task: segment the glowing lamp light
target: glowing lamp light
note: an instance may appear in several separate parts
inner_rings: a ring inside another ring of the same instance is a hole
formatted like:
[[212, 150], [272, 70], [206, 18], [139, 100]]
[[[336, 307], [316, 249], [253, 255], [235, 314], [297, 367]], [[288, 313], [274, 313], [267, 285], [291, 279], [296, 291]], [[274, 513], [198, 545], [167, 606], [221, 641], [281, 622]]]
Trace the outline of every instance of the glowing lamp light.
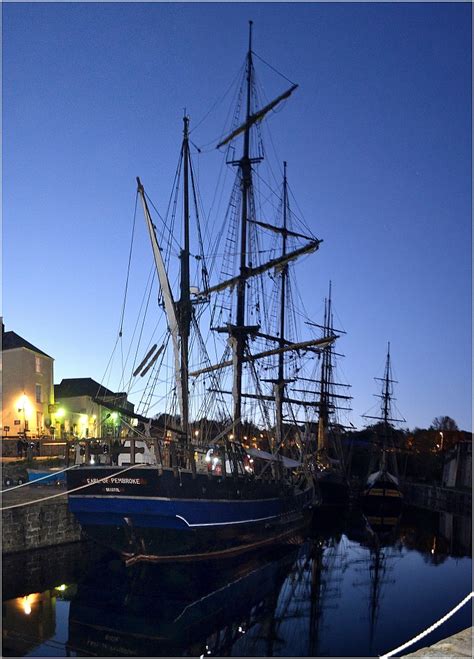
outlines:
[[67, 588], [68, 587], [64, 584], [61, 585], [57, 587], [55, 587], [55, 590], [61, 591], [62, 592], [66, 590]]
[[114, 411], [114, 412], [111, 413], [111, 418], [114, 422], [115, 421], [117, 420], [119, 415], [118, 414], [118, 413]]
[[23, 413], [26, 419], [30, 418], [33, 412], [33, 408], [31, 404], [27, 395], [24, 394], [17, 400], [16, 407], [19, 413]]
[[62, 407], [57, 410], [56, 415], [59, 418], [61, 418], [65, 416], [65, 409]]
[[28, 595], [22, 598], [22, 608], [25, 615], [30, 615], [32, 611], [31, 603], [32, 599], [32, 595]]

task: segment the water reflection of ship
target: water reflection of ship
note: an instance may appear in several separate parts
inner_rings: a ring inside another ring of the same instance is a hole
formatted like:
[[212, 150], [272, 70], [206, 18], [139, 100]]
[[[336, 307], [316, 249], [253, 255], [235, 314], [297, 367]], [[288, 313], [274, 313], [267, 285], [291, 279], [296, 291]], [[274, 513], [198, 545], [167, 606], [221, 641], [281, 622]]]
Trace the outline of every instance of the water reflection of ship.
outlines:
[[239, 637], [252, 627], [273, 600], [296, 560], [308, 550], [307, 543], [280, 549], [271, 556], [254, 555], [245, 562], [234, 562], [224, 567], [216, 560], [197, 565], [137, 565], [127, 570], [117, 562], [97, 564], [78, 588], [77, 595], [70, 608], [68, 645], [82, 656], [92, 653], [101, 656], [169, 656], [188, 654], [199, 656], [203, 654], [226, 655]]
[[330, 529], [309, 540], [296, 539], [293, 547], [281, 547], [269, 554], [255, 554], [242, 563], [235, 560], [230, 565], [215, 560], [200, 564], [162, 565], [136, 565], [126, 570], [118, 561], [98, 563], [78, 586], [77, 595], [70, 607], [68, 646], [80, 655], [119, 656], [229, 655], [252, 656], [281, 654], [282, 647], [294, 655], [294, 648], [300, 647], [303, 655], [313, 656], [317, 651], [325, 610], [336, 607], [340, 589], [337, 571], [346, 567], [340, 559], [339, 545], [341, 537]]
[[313, 536], [307, 552], [299, 556], [278, 592], [274, 593], [273, 603], [265, 610], [261, 618], [245, 636], [240, 638], [233, 649], [233, 654], [245, 656], [316, 656], [324, 654], [324, 650], [321, 646], [321, 638], [325, 625], [324, 619], [327, 612], [338, 608], [338, 600], [341, 595], [342, 572], [346, 569], [345, 552], [341, 550], [342, 534], [338, 533], [336, 526], [324, 524], [324, 515], [318, 510], [318, 534]]

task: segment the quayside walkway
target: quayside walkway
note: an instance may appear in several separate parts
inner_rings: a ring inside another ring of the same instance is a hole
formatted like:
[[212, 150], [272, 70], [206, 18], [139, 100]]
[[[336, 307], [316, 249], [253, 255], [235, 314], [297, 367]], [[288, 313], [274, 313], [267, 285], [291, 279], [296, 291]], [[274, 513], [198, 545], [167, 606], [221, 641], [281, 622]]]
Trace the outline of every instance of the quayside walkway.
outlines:
[[407, 657], [422, 657], [426, 659], [432, 658], [455, 659], [463, 657], [472, 657], [473, 626], [462, 631], [429, 647], [423, 648], [413, 653], [402, 656]]

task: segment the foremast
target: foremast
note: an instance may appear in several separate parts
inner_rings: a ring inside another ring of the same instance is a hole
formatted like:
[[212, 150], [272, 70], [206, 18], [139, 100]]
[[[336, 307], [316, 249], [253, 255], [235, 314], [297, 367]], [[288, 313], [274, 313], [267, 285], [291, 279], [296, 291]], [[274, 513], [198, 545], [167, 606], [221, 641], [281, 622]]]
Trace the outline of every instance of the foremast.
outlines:
[[[143, 185], [137, 176], [138, 192], [141, 199], [151, 242], [160, 285], [163, 296], [168, 325], [173, 345], [176, 389], [180, 416], [181, 438], [186, 445], [190, 446], [189, 419], [189, 343], [192, 314], [192, 306], [190, 286], [190, 215], [189, 192], [190, 155], [189, 144], [189, 117], [185, 115], [182, 120], [184, 124], [181, 157], [183, 165], [183, 245], [180, 251], [180, 299], [175, 302], [156, 232], [155, 227], [152, 221]], [[189, 450], [189, 456], [193, 472], [195, 472], [195, 465], [193, 451]]]

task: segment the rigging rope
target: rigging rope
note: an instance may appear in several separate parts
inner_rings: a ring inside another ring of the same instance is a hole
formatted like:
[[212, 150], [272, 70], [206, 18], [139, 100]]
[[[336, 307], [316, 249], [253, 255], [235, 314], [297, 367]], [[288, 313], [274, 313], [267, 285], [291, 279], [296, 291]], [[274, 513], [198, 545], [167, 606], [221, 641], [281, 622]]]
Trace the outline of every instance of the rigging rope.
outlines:
[[104, 482], [110, 478], [115, 477], [132, 469], [138, 467], [143, 466], [139, 464], [137, 465], [132, 465], [123, 470], [116, 472], [91, 483], [69, 490], [62, 492], [43, 498], [21, 503], [8, 506], [0, 507], [0, 511], [3, 511], [17, 508], [29, 505], [33, 505], [37, 503], [67, 495], [74, 492], [93, 486], [100, 482]]
[[131, 239], [129, 253], [127, 271], [125, 287], [123, 303], [121, 315], [120, 322], [119, 336], [122, 336], [124, 316], [127, 296], [131, 263], [133, 249], [135, 230], [136, 222], [136, 218], [138, 198], [138, 191], [136, 192], [135, 201], [134, 215], [133, 219]]
[[50, 479], [58, 474], [63, 473], [71, 469], [75, 468], [76, 464], [72, 466], [58, 471], [52, 472], [45, 476], [35, 479], [31, 481], [27, 481], [24, 483], [8, 488], [4, 490], [0, 491], [0, 494], [3, 494], [32, 484], [36, 484], [40, 481], [47, 479]]

